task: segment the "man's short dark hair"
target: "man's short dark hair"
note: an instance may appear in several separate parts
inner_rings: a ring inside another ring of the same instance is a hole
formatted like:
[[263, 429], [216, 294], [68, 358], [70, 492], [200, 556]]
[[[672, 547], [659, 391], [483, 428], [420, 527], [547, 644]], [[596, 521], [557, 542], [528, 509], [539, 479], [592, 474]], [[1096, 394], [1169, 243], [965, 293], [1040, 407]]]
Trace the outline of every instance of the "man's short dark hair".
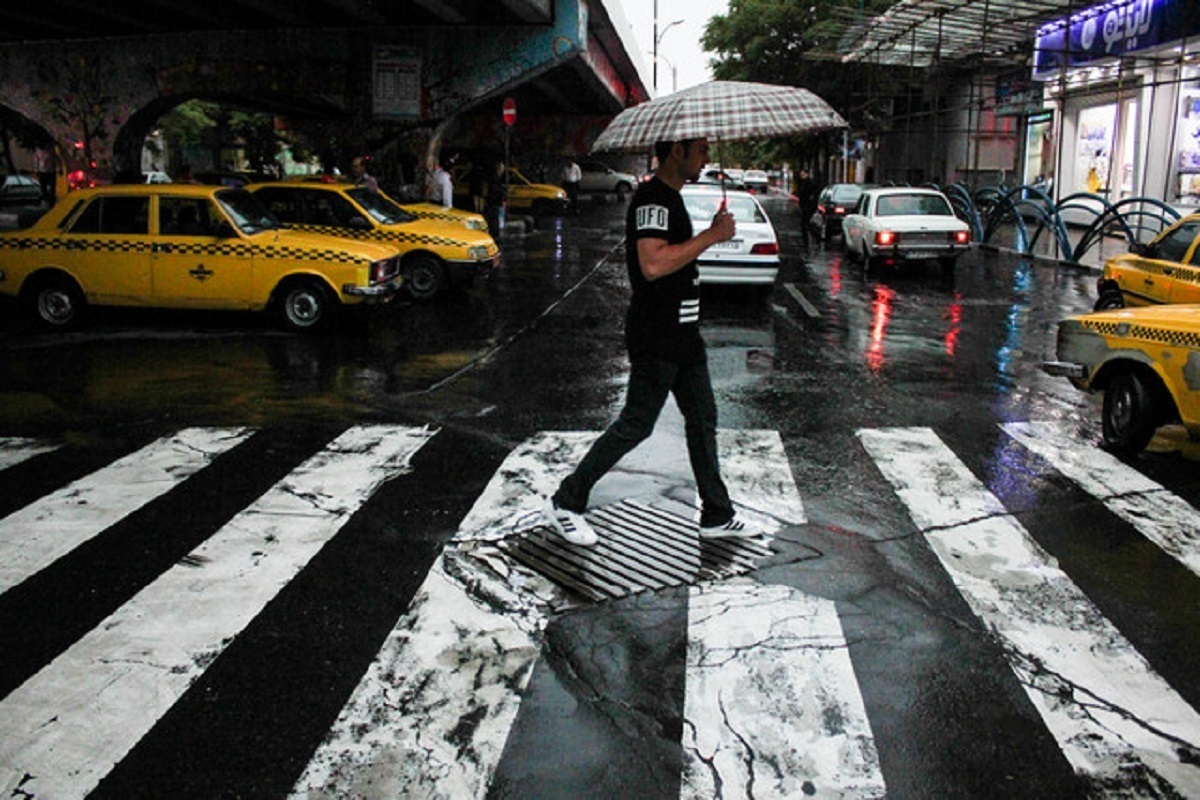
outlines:
[[661, 141], [654, 144], [654, 154], [660, 164], [667, 159], [674, 144], [679, 143], [686, 152], [692, 143], [698, 139], [687, 139], [676, 142], [672, 141]]

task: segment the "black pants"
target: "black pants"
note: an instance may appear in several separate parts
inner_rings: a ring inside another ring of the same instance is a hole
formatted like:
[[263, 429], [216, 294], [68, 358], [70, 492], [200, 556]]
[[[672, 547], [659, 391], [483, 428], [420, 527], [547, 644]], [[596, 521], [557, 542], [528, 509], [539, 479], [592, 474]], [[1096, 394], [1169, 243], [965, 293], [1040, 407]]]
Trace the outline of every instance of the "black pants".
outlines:
[[721, 525], [733, 518], [734, 512], [726, 487], [720, 475], [716, 441], [717, 413], [707, 364], [704, 359], [694, 364], [681, 365], [670, 361], [650, 358], [637, 360], [632, 366], [624, 407], [618, 418], [593, 445], [572, 474], [563, 480], [554, 496], [555, 502], [561, 507], [581, 514], [585, 511], [591, 489], [621, 458], [650, 436], [669, 392], [673, 394], [685, 419], [685, 431], [689, 457], [701, 502], [701, 526]]

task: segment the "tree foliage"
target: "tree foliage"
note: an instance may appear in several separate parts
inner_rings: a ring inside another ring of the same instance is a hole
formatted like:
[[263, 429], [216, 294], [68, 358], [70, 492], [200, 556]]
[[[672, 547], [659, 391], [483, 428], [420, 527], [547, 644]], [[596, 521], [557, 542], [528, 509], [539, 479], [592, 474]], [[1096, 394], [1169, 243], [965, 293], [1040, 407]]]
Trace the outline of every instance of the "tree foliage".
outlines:
[[[714, 77], [721, 80], [751, 81], [804, 87], [824, 98], [846, 119], [852, 131], [872, 134], [886, 125], [888, 100], [896, 91], [897, 71], [862, 62], [842, 62], [839, 51], [843, 38], [852, 25], [868, 21], [871, 16], [894, 4], [894, 0], [730, 0], [728, 14], [714, 16], [708, 23], [702, 42], [705, 49], [716, 54], [713, 60]], [[768, 164], [811, 157], [823, 145], [822, 137], [809, 137], [748, 143], [728, 148], [744, 163]]]

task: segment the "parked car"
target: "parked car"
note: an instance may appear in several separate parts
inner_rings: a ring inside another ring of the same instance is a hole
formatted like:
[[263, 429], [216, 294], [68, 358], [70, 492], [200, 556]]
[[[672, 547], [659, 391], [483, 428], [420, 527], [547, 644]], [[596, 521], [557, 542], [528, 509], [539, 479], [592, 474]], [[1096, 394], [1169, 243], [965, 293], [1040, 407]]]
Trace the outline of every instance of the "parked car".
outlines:
[[1171, 303], [1200, 303], [1200, 214], [1193, 214], [1178, 221], [1147, 244], [1134, 246], [1129, 253], [1109, 259], [1097, 284], [1098, 297], [1094, 310]]
[[810, 226], [816, 236], [827, 242], [842, 234], [842, 220], [847, 213], [855, 207], [862, 193], [868, 186], [862, 184], [844, 183], [837, 183], [826, 186], [818, 196], [817, 209], [809, 221]]
[[769, 178], [766, 172], [762, 170], [747, 170], [744, 175], [744, 183], [747, 190], [756, 193], [764, 193], [768, 191], [770, 184]]
[[33, 207], [44, 203], [44, 195], [39, 182], [36, 178], [26, 175], [10, 174], [4, 176], [0, 182], [0, 206], [7, 207], [19, 206], [24, 207]]
[[[391, 200], [400, 206], [403, 210], [420, 219], [429, 219], [461, 225], [469, 230], [488, 231], [488, 225], [485, 218], [482, 214], [453, 207], [447, 208], [439, 204], [424, 201], [418, 202], [403, 201], [389, 196]], [[287, 182], [310, 183], [327, 183], [325, 177], [319, 175], [300, 175], [287, 178]], [[336, 183], [351, 187], [354, 183], [348, 178], [339, 178]]]
[[[511, 211], [525, 211], [536, 216], [563, 215], [569, 206], [566, 192], [561, 186], [532, 182], [517, 169], [510, 167], [508, 173], [509, 179], [507, 208]], [[476, 167], [471, 164], [461, 165], [454, 181], [455, 202], [463, 206], [469, 205], [470, 171]]]
[[742, 189], [741, 185], [735, 183], [734, 179], [727, 171], [717, 168], [705, 168], [694, 183], [700, 184], [723, 185], [728, 189]]
[[717, 186], [688, 183], [682, 187], [681, 194], [696, 231], [707, 227], [723, 202], [734, 217], [738, 231], [733, 239], [713, 245], [704, 251], [698, 259], [701, 284], [738, 284], [770, 287], [775, 283], [780, 263], [778, 239], [768, 216], [756, 198], [748, 192], [726, 189]]
[[68, 195], [29, 229], [0, 233], [0, 293], [18, 298], [43, 328], [65, 329], [79, 324], [89, 305], [275, 311], [286, 328], [309, 331], [326, 325], [340, 307], [388, 301], [402, 286], [396, 247], [377, 243], [352, 241], [285, 230], [248, 192], [232, 188], [174, 184], [127, 184], [80, 190]]
[[1158, 426], [1180, 421], [1192, 436], [1200, 435], [1200, 385], [1195, 378], [1195, 365], [1200, 359], [1200, 305], [1187, 304], [1101, 311], [1069, 318], [1058, 322], [1056, 360], [1042, 363], [1048, 374], [1068, 377], [1073, 385], [1086, 392], [1103, 392], [1102, 435], [1106, 447], [1121, 453], [1135, 453], [1147, 446]]
[[478, 275], [487, 273], [499, 263], [499, 249], [492, 237], [484, 231], [466, 229], [462, 224], [429, 218], [420, 219], [408, 213], [383, 192], [376, 192], [347, 183], [272, 182], [250, 185], [246, 187], [271, 213], [295, 230], [385, 243], [400, 249], [400, 267], [408, 290], [415, 299], [430, 300], [451, 286], [467, 284]]
[[631, 192], [637, 182], [637, 178], [633, 174], [618, 171], [600, 162], [590, 161], [580, 162], [581, 172], [580, 190], [586, 192], [602, 192], [615, 193], [623, 195]]
[[861, 259], [869, 266], [877, 264], [892, 265], [907, 261], [935, 259], [946, 269], [952, 269], [959, 254], [970, 247], [969, 226], [955, 215], [949, 200], [939, 191], [925, 188], [894, 187], [868, 189], [862, 193], [855, 207], [842, 221], [844, 251]]

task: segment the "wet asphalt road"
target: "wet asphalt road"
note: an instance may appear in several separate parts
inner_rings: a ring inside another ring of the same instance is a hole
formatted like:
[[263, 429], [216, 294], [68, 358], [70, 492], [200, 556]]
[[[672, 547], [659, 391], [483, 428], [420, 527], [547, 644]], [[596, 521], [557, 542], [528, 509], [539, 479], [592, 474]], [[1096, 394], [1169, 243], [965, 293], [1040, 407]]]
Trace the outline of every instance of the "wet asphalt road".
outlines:
[[[505, 242], [502, 268], [487, 281], [436, 304], [397, 303], [359, 315], [325, 337], [289, 336], [257, 316], [100, 312], [82, 332], [53, 337], [23, 330], [5, 305], [0, 331], [0, 436], [44, 437], [67, 445], [60, 454], [0, 473], [1, 517], [163, 434], [191, 426], [251, 426], [263, 430], [235, 457], [0, 598], [0, 697], [10, 693], [339, 430], [365, 424], [432, 426], [440, 438], [415, 458], [412, 472], [382, 490], [232, 644], [100, 784], [99, 796], [280, 796], [292, 787], [397, 619], [403, 616], [431, 566], [509, 452], [539, 431], [600, 431], [619, 410], [626, 370], [620, 326], [627, 295], [618, 204], [594, 204], [576, 218], [542, 221], [536, 233]], [[1104, 785], [1080, 777], [1025, 690], [1039, 682], [1010, 667], [1008, 644], [961, 593], [913, 514], [863, 445], [861, 431], [931, 428], [1179, 696], [1181, 705], [1200, 705], [1200, 580], [999, 427], [1033, 420], [1060, 425], [1088, 449], [1099, 439], [1099, 402], [1038, 369], [1053, 350], [1056, 320], [1091, 308], [1095, 273], [976, 250], [946, 277], [934, 265], [870, 274], [832, 248], [803, 249], [795, 206], [777, 197], [766, 204], [780, 234], [784, 263], [774, 291], [705, 289], [703, 321], [723, 429], [778, 431], [807, 521], [788, 526], [753, 580], [829, 601], [836, 607], [888, 797], [1068, 797], [1145, 788], [1138, 770]], [[678, 797], [694, 786], [679, 739], [686, 735], [688, 607], [685, 587], [575, 608], [548, 618], [542, 649], [487, 786], [494, 797]], [[1130, 466], [1188, 504], [1200, 504], [1197, 448], [1168, 429]], [[1047, 608], [1046, 624], [1073, 627]]]

